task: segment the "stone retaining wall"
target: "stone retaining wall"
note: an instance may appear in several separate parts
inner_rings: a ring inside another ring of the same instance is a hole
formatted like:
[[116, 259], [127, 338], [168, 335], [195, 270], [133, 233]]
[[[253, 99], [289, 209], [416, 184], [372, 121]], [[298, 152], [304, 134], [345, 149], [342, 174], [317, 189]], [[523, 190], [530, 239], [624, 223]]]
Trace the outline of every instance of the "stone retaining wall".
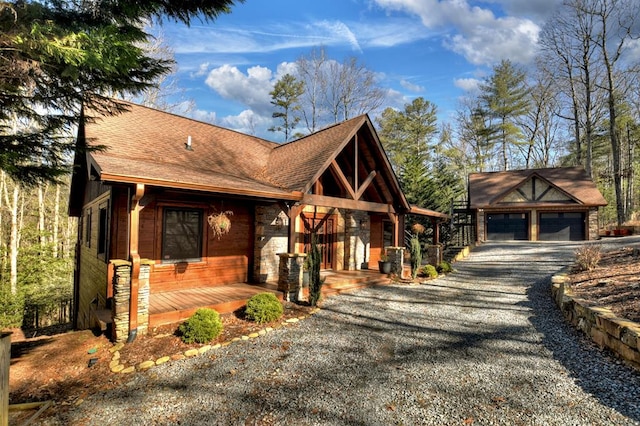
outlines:
[[628, 364], [640, 371], [640, 324], [618, 317], [607, 308], [589, 307], [586, 301], [575, 296], [568, 282], [568, 277], [564, 274], [552, 276], [552, 294], [565, 319], [588, 335], [597, 344], [603, 348], [609, 348]]

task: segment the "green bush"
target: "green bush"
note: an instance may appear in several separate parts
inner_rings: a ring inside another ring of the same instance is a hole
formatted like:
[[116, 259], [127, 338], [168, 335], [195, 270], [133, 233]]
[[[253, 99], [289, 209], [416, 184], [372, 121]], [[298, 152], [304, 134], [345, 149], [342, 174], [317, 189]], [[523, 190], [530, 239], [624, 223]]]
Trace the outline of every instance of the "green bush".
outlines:
[[453, 269], [450, 263], [446, 261], [441, 261], [436, 267], [437, 272], [440, 273], [444, 274], [449, 273], [453, 271]]
[[24, 310], [24, 297], [20, 292], [14, 296], [7, 285], [0, 285], [0, 306], [3, 306], [0, 310], [0, 329], [20, 327], [22, 325]]
[[273, 293], [266, 292], [264, 293], [256, 294], [249, 299], [246, 305], [245, 313], [247, 318], [258, 323], [265, 323], [277, 320], [283, 315], [283, 307], [281, 303]]
[[223, 325], [218, 312], [209, 308], [200, 308], [186, 321], [180, 325], [179, 330], [182, 335], [183, 342], [188, 343], [205, 343], [210, 341], [219, 336], [223, 329]]
[[438, 273], [435, 267], [434, 266], [429, 264], [430, 265], [425, 265], [423, 268], [423, 274], [428, 277], [430, 278], [434, 278], [438, 276]]

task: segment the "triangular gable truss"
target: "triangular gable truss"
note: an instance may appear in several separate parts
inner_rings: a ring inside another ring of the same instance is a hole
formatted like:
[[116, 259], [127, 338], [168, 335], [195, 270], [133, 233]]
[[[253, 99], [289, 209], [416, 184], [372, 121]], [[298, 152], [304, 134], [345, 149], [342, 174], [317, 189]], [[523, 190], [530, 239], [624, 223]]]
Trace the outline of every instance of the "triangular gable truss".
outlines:
[[498, 197], [490, 204], [497, 205], [530, 204], [537, 204], [541, 203], [548, 204], [581, 204], [577, 199], [537, 174], [533, 174], [522, 182]]
[[[396, 213], [400, 210], [408, 210], [409, 206], [374, 130], [369, 120], [365, 118], [344, 140], [304, 188], [305, 197], [302, 203], [383, 213]], [[342, 192], [339, 194], [328, 192], [332, 195], [325, 195], [322, 182], [333, 181]]]

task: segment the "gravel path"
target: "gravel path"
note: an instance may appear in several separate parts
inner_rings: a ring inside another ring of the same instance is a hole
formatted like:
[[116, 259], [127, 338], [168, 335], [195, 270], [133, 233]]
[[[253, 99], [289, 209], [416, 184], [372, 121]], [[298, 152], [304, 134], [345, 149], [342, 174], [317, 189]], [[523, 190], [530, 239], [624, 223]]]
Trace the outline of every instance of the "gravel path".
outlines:
[[156, 424], [281, 425], [640, 425], [640, 374], [613, 360], [564, 323], [550, 296], [549, 276], [570, 262], [576, 246], [559, 244], [508, 243], [482, 245], [467, 259], [455, 265], [456, 272], [423, 285], [391, 285], [367, 289], [327, 299], [319, 313], [295, 325], [282, 328], [252, 340], [237, 343], [192, 359], [174, 362], [134, 375], [125, 387], [92, 396], [60, 418], [49, 419], [49, 424], [112, 424], [145, 425]]

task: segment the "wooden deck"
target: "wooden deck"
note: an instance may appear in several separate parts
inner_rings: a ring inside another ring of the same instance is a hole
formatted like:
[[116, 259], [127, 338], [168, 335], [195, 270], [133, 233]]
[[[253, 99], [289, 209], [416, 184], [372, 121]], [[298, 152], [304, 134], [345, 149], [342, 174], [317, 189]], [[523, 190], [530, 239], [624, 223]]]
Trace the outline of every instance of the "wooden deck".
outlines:
[[[202, 287], [155, 293], [150, 294], [149, 323], [150, 327], [179, 322], [189, 318], [198, 308], [205, 307], [211, 308], [223, 314], [232, 312], [244, 306], [249, 298], [256, 294], [268, 291], [273, 292], [281, 301], [283, 296], [281, 292], [277, 291], [277, 283], [268, 283], [259, 285], [240, 283], [213, 287]], [[374, 285], [384, 285], [390, 282], [388, 277], [372, 270], [363, 270], [359, 271], [326, 271], [321, 274], [325, 280], [322, 291], [322, 296], [325, 297]], [[308, 296], [308, 289], [303, 289], [304, 296]]]

